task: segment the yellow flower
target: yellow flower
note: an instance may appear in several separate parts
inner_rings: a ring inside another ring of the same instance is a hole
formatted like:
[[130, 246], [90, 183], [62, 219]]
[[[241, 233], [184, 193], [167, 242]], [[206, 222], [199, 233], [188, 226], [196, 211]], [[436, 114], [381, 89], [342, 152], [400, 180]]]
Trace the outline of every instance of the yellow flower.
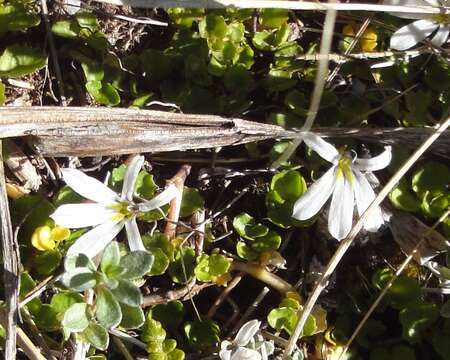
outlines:
[[[373, 27], [368, 27], [363, 33], [359, 39], [358, 43], [360, 47], [363, 52], [371, 52], [376, 48], [377, 44], [377, 34]], [[342, 33], [346, 37], [352, 37], [356, 36], [357, 31], [355, 31], [355, 24], [351, 23], [343, 27]]]
[[46, 225], [36, 228], [32, 235], [31, 240], [32, 244], [37, 250], [41, 251], [45, 251], [54, 249], [57, 244], [61, 241], [68, 239], [70, 235], [70, 231], [69, 229], [56, 226], [57, 227], [52, 228]]

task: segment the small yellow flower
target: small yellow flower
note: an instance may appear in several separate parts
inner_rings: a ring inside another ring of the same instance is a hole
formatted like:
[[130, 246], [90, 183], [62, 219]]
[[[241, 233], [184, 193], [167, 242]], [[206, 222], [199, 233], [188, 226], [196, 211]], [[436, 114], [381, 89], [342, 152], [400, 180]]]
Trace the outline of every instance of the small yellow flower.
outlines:
[[9, 183], [6, 183], [6, 188], [7, 196], [12, 199], [15, 200], [19, 199], [28, 194], [30, 192], [18, 185]]
[[[377, 44], [377, 33], [373, 27], [368, 27], [361, 36], [358, 42], [358, 44], [363, 52], [371, 52], [376, 48]], [[356, 26], [352, 22], [343, 27], [342, 32], [345, 37], [352, 37], [356, 36], [357, 31], [355, 31]]]
[[37, 250], [41, 251], [45, 251], [54, 249], [57, 244], [61, 241], [68, 239], [70, 235], [70, 231], [69, 229], [56, 226], [57, 227], [51, 228], [50, 226], [44, 225], [36, 228], [32, 235], [31, 240], [32, 244]]

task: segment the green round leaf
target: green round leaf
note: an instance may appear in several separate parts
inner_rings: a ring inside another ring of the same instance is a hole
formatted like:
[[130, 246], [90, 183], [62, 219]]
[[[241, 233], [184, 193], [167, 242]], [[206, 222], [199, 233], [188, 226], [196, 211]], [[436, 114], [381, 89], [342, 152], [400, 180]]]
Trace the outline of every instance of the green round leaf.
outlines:
[[111, 241], [105, 249], [103, 253], [100, 265], [102, 272], [107, 273], [109, 268], [110, 269], [118, 266], [120, 262], [120, 252], [118, 243], [115, 241]]
[[154, 257], [154, 262], [150, 272], [149, 275], [154, 275], [152, 276], [160, 275], [164, 274], [168, 267], [170, 262], [168, 257], [166, 255], [160, 248], [152, 247], [147, 250], [151, 251]]
[[154, 256], [146, 251], [133, 251], [121, 258], [120, 262], [120, 266], [124, 269], [124, 273], [121, 274], [121, 277], [125, 279], [134, 279], [143, 276], [151, 270], [154, 260]]
[[45, 276], [49, 275], [54, 273], [61, 263], [62, 257], [61, 253], [57, 250], [50, 250], [46, 251], [37, 253], [33, 259], [34, 265], [34, 269], [38, 275]]
[[398, 209], [411, 212], [415, 212], [419, 211], [420, 207], [420, 202], [418, 198], [411, 192], [407, 182], [404, 178], [398, 184], [389, 194], [389, 198], [392, 204]]
[[86, 314], [88, 305], [85, 303], [74, 303], [67, 309], [65, 313], [61, 324], [66, 331], [73, 332], [78, 332], [82, 331], [89, 325], [89, 321]]
[[112, 289], [112, 293], [116, 300], [127, 305], [137, 307], [141, 305], [143, 301], [143, 297], [138, 287], [131, 282], [132, 281], [120, 279], [116, 288]]
[[244, 242], [240, 241], [239, 240], [236, 244], [236, 251], [239, 257], [240, 257], [247, 260], [252, 261], [256, 260], [258, 257], [258, 253], [255, 251], [249, 246]]
[[269, 8], [260, 10], [259, 15], [259, 21], [262, 26], [269, 28], [277, 29], [287, 22], [288, 18], [288, 10], [284, 9]]
[[269, 233], [263, 237], [259, 237], [252, 242], [251, 245], [252, 249], [257, 250], [255, 251], [261, 252], [271, 250], [277, 250], [281, 244], [282, 239], [280, 235], [274, 231], [269, 231]]
[[435, 305], [423, 302], [419, 303], [415, 303], [402, 310], [399, 315], [399, 319], [402, 326], [402, 334], [405, 339], [411, 343], [419, 342], [424, 331], [434, 323], [438, 317], [439, 313]]
[[220, 328], [218, 324], [213, 321], [209, 320], [200, 321], [188, 322], [184, 325], [184, 331], [187, 338], [192, 347], [196, 349], [204, 349], [213, 346], [220, 341]]
[[14, 45], [5, 49], [3, 53], [0, 56], [0, 77], [17, 77], [30, 74], [44, 67], [47, 63], [47, 56], [36, 50], [25, 46]]
[[185, 283], [189, 281], [193, 277], [194, 273], [195, 263], [195, 252], [192, 248], [188, 247], [183, 247], [182, 250], [177, 251], [175, 257], [175, 261], [169, 265], [168, 272], [173, 281], [179, 283]]
[[96, 81], [90, 81], [85, 84], [86, 88], [89, 93], [94, 99], [99, 104], [112, 106], [120, 104], [120, 96], [116, 89], [109, 83], [103, 83], [100, 81], [94, 80]]
[[61, 281], [66, 287], [75, 291], [79, 291], [80, 292], [89, 289], [93, 288], [97, 282], [97, 278], [95, 272], [94, 272], [88, 268], [78, 268], [71, 270], [64, 273]]
[[120, 324], [122, 319], [122, 315], [120, 307], [118, 302], [113, 295], [110, 290], [103, 286], [97, 288], [95, 305], [96, 307], [96, 317], [99, 322], [103, 326], [108, 329], [113, 328]]
[[183, 302], [176, 300], [165, 304], [154, 305], [149, 312], [149, 316], [162, 323], [164, 328], [173, 329], [180, 325], [183, 319], [185, 312]]
[[81, 333], [82, 338], [96, 348], [100, 350], [106, 350], [108, 346], [109, 342], [109, 336], [107, 331], [104, 327], [99, 324], [94, 323], [90, 323], [88, 327]]
[[186, 217], [191, 215], [197, 210], [204, 206], [204, 200], [197, 189], [194, 188], [184, 187], [181, 205], [180, 214], [181, 217]]
[[425, 192], [429, 191], [433, 193], [436, 191], [443, 193], [450, 182], [450, 169], [446, 165], [436, 162], [429, 162], [419, 167], [413, 176], [412, 181], [412, 187], [415, 192], [419, 194], [420, 197], [424, 196]]
[[84, 298], [80, 294], [75, 292], [68, 291], [66, 292], [61, 292], [54, 295], [51, 300], [50, 304], [53, 309], [57, 314], [58, 318], [62, 318], [67, 310], [75, 303], [84, 303]]
[[138, 328], [144, 324], [145, 319], [143, 311], [140, 307], [134, 307], [130, 306], [120, 303], [121, 310], [122, 314], [122, 320], [119, 326], [128, 329], [133, 329]]

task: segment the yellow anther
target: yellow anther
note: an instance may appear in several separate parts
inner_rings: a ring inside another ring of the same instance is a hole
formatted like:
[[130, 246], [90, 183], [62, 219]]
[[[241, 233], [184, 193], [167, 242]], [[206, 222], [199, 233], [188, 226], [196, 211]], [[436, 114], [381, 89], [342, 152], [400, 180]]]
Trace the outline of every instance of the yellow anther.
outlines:
[[440, 24], [444, 24], [446, 25], [450, 24], [450, 14], [436, 14], [432, 16], [432, 20]]

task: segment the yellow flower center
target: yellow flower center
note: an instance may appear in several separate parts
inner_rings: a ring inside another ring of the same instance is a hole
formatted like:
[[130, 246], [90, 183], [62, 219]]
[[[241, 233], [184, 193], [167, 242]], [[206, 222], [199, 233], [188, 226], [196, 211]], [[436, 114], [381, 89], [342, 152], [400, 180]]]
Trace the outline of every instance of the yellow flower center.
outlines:
[[343, 176], [348, 180], [353, 183], [354, 178], [353, 171], [352, 173], [351, 167], [352, 161], [351, 157], [344, 153], [341, 157], [338, 162], [337, 175], [337, 177]]
[[[377, 34], [374, 28], [369, 26], [363, 33], [358, 42], [360, 47], [363, 52], [371, 52], [376, 48], [377, 44]], [[357, 35], [355, 30], [356, 26], [353, 22], [344, 26], [343, 31], [343, 35], [347, 37], [353, 37]]]
[[45, 251], [54, 249], [59, 242], [68, 239], [70, 236], [70, 230], [66, 228], [55, 226], [57, 227], [51, 228], [50, 226], [44, 225], [36, 228], [32, 235], [31, 240], [32, 244], [37, 250], [41, 251]]
[[437, 23], [441, 24], [448, 25], [450, 24], [450, 14], [436, 14], [432, 16], [432, 20]]
[[113, 205], [111, 205], [111, 208], [116, 211], [116, 214], [114, 214], [112, 220], [117, 222], [122, 220], [131, 218], [134, 214], [130, 207], [130, 203], [124, 201]]

